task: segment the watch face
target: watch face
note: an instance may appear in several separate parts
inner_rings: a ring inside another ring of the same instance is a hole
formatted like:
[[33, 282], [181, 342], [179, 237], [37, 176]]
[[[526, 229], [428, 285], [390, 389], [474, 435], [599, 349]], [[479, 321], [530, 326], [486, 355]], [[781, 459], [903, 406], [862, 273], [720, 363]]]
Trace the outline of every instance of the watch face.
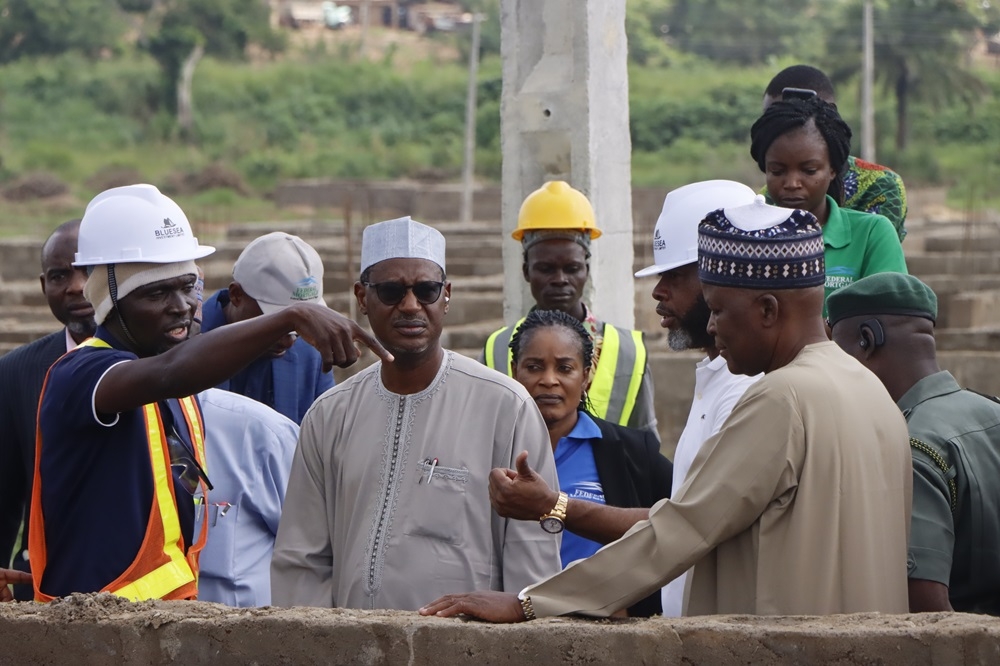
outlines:
[[557, 534], [563, 531], [564, 527], [563, 521], [556, 517], [552, 516], [542, 518], [540, 522], [542, 529], [548, 533]]

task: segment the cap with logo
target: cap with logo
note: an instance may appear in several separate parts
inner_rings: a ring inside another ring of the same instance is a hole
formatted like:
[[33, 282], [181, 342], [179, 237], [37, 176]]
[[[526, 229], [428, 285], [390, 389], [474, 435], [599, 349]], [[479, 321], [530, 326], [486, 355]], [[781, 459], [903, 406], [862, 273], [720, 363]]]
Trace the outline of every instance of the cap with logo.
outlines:
[[752, 189], [740, 183], [726, 180], [711, 180], [685, 185], [668, 193], [655, 226], [653, 242], [653, 264], [635, 273], [635, 278], [659, 274], [698, 261], [698, 225], [710, 211], [752, 203], [756, 195]]
[[323, 298], [323, 263], [317, 251], [299, 237], [282, 232], [273, 232], [253, 240], [238, 257], [233, 269], [233, 279], [241, 285], [244, 292], [256, 301], [265, 315], [297, 303], [310, 303], [325, 305]]

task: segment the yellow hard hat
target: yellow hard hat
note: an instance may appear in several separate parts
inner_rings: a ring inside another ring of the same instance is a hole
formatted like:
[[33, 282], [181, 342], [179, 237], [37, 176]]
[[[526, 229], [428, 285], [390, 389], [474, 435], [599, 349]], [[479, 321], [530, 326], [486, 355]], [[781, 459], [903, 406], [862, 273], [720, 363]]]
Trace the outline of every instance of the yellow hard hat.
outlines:
[[597, 239], [602, 233], [595, 225], [595, 217], [593, 209], [586, 196], [563, 181], [550, 181], [528, 196], [521, 205], [518, 218], [518, 225], [512, 235], [515, 240], [521, 241], [525, 232], [548, 230], [576, 230], [589, 233], [591, 239]]

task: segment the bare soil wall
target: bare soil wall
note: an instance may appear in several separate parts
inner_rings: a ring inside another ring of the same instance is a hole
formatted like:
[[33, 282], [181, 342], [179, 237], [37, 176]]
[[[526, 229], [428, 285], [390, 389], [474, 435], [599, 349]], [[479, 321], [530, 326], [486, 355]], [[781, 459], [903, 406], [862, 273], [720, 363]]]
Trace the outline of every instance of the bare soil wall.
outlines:
[[662, 664], [711, 665], [834, 664], [842, 666], [884, 664], [1000, 664], [1000, 620], [963, 614], [894, 615], [862, 614], [820, 618], [724, 616], [700, 618], [596, 621], [555, 617], [516, 625], [495, 625], [452, 619], [424, 618], [408, 612], [311, 609], [229, 609], [212, 603], [148, 602], [135, 604], [107, 595], [77, 595], [49, 604], [0, 604], [0, 664], [206, 664]]

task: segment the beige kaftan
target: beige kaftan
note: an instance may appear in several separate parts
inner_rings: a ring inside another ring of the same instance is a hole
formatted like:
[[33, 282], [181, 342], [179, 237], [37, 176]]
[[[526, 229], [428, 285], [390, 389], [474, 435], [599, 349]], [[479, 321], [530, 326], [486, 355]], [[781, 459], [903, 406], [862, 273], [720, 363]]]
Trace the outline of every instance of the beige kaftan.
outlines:
[[514, 467], [515, 455], [527, 449], [529, 463], [551, 485], [558, 483], [547, 429], [536, 406], [520, 383], [448, 350], [432, 384], [420, 393], [405, 396], [389, 392], [381, 383], [379, 363], [323, 394], [306, 415], [300, 434], [274, 550], [271, 574], [273, 604], [282, 606], [303, 605], [327, 607], [416, 609], [445, 594], [487, 589], [515, 591], [560, 570], [559, 539], [542, 531], [537, 523], [502, 519], [492, 510], [488, 495], [488, 475], [493, 467]]
[[824, 614], [866, 611], [907, 612], [906, 561], [912, 478], [906, 422], [878, 379], [830, 341], [807, 346], [789, 365], [769, 373], [747, 390], [718, 434], [706, 440], [676, 498], [659, 502], [651, 511], [650, 520], [640, 522], [622, 538], [549, 579], [527, 589], [537, 616], [577, 613], [604, 617], [637, 601], [694, 565], [684, 614]]

